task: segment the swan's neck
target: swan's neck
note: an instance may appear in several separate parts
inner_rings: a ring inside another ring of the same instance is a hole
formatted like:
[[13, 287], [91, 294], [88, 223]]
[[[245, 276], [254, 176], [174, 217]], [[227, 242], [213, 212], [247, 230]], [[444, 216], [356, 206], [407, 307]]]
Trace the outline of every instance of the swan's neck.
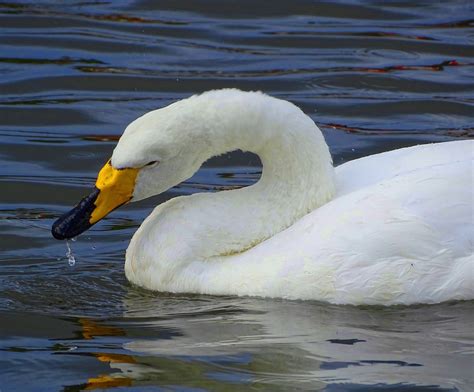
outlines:
[[295, 106], [285, 101], [273, 99], [269, 106], [267, 96], [261, 107], [254, 101], [252, 106], [238, 105], [239, 111], [233, 112], [226, 102], [220, 104], [222, 113], [232, 113], [219, 121], [220, 129], [212, 133], [214, 144], [212, 156], [238, 149], [252, 152], [258, 155], [262, 163], [263, 169], [261, 179], [254, 185], [244, 189], [203, 196], [208, 211], [218, 208], [219, 214], [209, 214], [206, 223], [207, 228], [213, 227], [228, 233], [226, 239], [217, 243], [213, 253], [224, 254], [243, 251], [287, 228], [302, 216], [324, 204], [332, 198], [335, 190], [332, 160], [326, 143], [321, 132], [310, 118]]
[[311, 119], [295, 106], [287, 102], [261, 95], [261, 99], [253, 99], [251, 105], [239, 99], [208, 102], [198, 111], [194, 110], [192, 120], [196, 127], [203, 129], [197, 148], [203, 151], [202, 161], [213, 156], [238, 149], [255, 153], [259, 156], [263, 166], [262, 178], [255, 184], [247, 188], [210, 194], [197, 194], [187, 197], [174, 199], [158, 207], [137, 232], [129, 248], [129, 254], [145, 252], [148, 247], [150, 254], [142, 259], [152, 258], [163, 264], [161, 270], [165, 272], [196, 260], [207, 260], [244, 251], [290, 226], [299, 218], [330, 200], [335, 192], [334, 172], [329, 151], [322, 134]]

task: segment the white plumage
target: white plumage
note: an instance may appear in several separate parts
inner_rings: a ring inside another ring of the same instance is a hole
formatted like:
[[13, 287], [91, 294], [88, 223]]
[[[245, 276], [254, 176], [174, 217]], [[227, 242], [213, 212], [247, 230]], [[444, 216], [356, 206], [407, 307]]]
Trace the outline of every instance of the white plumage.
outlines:
[[158, 165], [141, 169], [136, 182], [133, 198], [137, 200], [162, 192], [188, 178], [210, 157], [237, 149], [256, 153], [263, 163], [263, 174], [258, 183], [244, 189], [179, 197], [158, 206], [136, 232], [127, 250], [125, 272], [131, 282], [149, 289], [162, 291], [244, 295], [318, 300], [348, 304], [410, 304], [474, 298], [473, 141], [460, 141], [411, 147], [351, 161], [334, 169], [328, 148], [320, 131], [309, 117], [291, 103], [258, 93], [235, 90], [219, 90], [192, 97], [147, 114], [131, 123], [125, 131], [112, 156], [113, 167], [139, 167], [150, 161], [161, 161]]

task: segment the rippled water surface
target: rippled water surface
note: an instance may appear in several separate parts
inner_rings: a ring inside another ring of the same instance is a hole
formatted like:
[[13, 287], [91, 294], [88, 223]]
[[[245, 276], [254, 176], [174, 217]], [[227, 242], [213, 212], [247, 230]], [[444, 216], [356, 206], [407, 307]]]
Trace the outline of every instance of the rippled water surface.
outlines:
[[150, 293], [128, 285], [123, 273], [124, 253], [131, 236], [154, 205], [177, 195], [249, 185], [259, 177], [259, 162], [253, 155], [231, 154], [210, 161], [192, 179], [160, 196], [119, 209], [72, 244], [77, 261], [74, 267], [68, 266], [65, 243], [52, 239], [49, 229], [54, 219], [74, 205], [87, 192], [127, 123], [141, 114], [197, 92], [224, 87], [258, 89], [296, 103], [321, 126], [337, 164], [358, 157], [403, 146], [470, 137], [473, 132], [474, 72], [474, 8], [471, 1], [265, 1], [68, 1], [0, 2], [0, 391], [72, 391], [121, 388], [136, 391], [239, 391], [243, 390], [274, 391], [303, 390], [346, 391], [473, 391], [473, 302], [385, 308], [334, 306], [312, 302]]

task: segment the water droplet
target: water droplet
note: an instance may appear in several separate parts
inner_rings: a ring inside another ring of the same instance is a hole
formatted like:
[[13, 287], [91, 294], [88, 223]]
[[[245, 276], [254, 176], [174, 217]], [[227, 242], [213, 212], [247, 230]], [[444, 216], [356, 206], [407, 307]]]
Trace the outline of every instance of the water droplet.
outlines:
[[66, 256], [68, 260], [68, 263], [70, 267], [74, 266], [76, 261], [74, 256], [72, 252], [72, 250], [70, 246], [69, 240], [66, 240], [67, 249]]

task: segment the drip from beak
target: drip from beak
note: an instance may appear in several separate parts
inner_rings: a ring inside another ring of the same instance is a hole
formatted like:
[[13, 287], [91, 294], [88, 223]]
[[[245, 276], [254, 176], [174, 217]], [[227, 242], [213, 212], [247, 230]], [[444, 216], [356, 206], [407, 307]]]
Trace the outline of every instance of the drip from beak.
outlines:
[[90, 195], [85, 197], [71, 210], [63, 215], [55, 221], [52, 227], [52, 235], [59, 240], [72, 238], [80, 234], [85, 231], [112, 211], [122, 205], [128, 202], [132, 198], [136, 179], [140, 169], [132, 168], [117, 169], [112, 166], [109, 160], [100, 171], [94, 188]]

